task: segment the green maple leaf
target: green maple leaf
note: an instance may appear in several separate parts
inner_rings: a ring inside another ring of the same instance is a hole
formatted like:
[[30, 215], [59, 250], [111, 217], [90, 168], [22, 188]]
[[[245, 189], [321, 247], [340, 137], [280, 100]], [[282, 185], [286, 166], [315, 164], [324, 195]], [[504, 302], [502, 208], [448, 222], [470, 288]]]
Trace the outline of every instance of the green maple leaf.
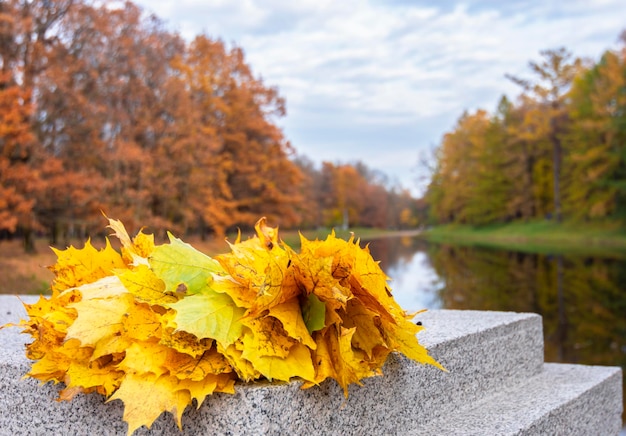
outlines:
[[174, 318], [177, 330], [191, 333], [200, 339], [205, 338], [210, 338], [215, 340], [223, 346], [226, 347], [235, 342], [242, 334], [243, 325], [240, 321], [244, 314], [245, 309], [237, 307], [230, 296], [210, 291], [185, 297], [179, 301], [169, 306], [177, 312]]
[[325, 325], [325, 316], [326, 306], [315, 294], [311, 293], [303, 305], [302, 310], [302, 315], [307, 329], [311, 334], [315, 331], [321, 330]]
[[224, 271], [219, 263], [215, 260], [199, 251], [188, 244], [168, 233], [170, 244], [161, 245], [156, 247], [148, 260], [152, 271], [165, 283], [167, 291], [191, 295], [199, 292], [206, 288], [213, 273]]

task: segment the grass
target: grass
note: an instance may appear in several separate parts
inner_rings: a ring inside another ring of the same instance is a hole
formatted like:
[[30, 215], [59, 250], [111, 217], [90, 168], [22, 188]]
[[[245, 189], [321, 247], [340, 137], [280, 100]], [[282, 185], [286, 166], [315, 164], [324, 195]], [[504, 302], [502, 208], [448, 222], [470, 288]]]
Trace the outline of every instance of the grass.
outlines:
[[447, 225], [434, 227], [424, 233], [424, 237], [432, 242], [487, 246], [532, 252], [569, 253], [573, 252], [586, 253], [613, 253], [626, 256], [626, 228], [614, 223], [596, 223], [590, 224], [574, 222], [557, 223], [548, 221], [533, 221], [478, 227], [462, 225]]
[[42, 292], [47, 292], [49, 284], [54, 275], [45, 267], [51, 265], [55, 262], [55, 254], [41, 241], [37, 241], [37, 254], [25, 254], [20, 240], [13, 241], [4, 241], [0, 242], [0, 278], [0, 294], [38, 294]]
[[[45, 267], [52, 265], [57, 261], [54, 253], [48, 246], [47, 240], [41, 239], [36, 241], [36, 254], [25, 254], [20, 239], [10, 241], [0, 241], [0, 294], [32, 294], [49, 293], [49, 285], [53, 278], [53, 274]], [[230, 251], [228, 245], [223, 239], [210, 239], [202, 240], [198, 237], [183, 238], [183, 240], [202, 252], [212, 256]], [[365, 241], [392, 235], [405, 234], [407, 232], [397, 232], [381, 229], [357, 228], [350, 231], [337, 231], [337, 236], [346, 239], [350, 237], [350, 232], [354, 232], [355, 236]], [[281, 231], [280, 235], [283, 240], [294, 249], [298, 249], [300, 245], [300, 237], [298, 231]], [[320, 229], [301, 232], [309, 239], [324, 239], [330, 233], [330, 229]], [[104, 248], [104, 238], [94, 238], [90, 241], [97, 248]], [[79, 248], [84, 246], [85, 240], [71, 240], [70, 244]], [[253, 235], [250, 231], [241, 235], [244, 240]], [[236, 233], [228, 236], [229, 241], [235, 241]], [[116, 239], [111, 237], [113, 246], [117, 248]], [[157, 241], [158, 244], [165, 241]]]

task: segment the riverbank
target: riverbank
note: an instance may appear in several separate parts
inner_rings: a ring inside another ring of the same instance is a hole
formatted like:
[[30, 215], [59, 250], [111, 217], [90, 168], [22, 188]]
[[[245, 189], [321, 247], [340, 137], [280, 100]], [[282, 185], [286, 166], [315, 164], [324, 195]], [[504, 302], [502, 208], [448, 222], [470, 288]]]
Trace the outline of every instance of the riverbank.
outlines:
[[[40, 239], [35, 242], [36, 254], [28, 254], [24, 252], [20, 239], [9, 241], [0, 241], [0, 294], [32, 294], [49, 293], [49, 285], [54, 276], [46, 267], [56, 262], [56, 257], [53, 251], [49, 248], [47, 239]], [[356, 228], [348, 230], [337, 230], [336, 234], [338, 238], [349, 239], [351, 232], [363, 242], [383, 237], [396, 236], [414, 236], [418, 234], [417, 230], [394, 231], [382, 229], [366, 228]], [[192, 237], [182, 239], [206, 254], [212, 256], [230, 251], [228, 245], [223, 239], [211, 238], [203, 240], [200, 237]], [[283, 240], [294, 249], [298, 249], [300, 245], [299, 231], [281, 231], [280, 235]], [[325, 239], [331, 231], [330, 229], [320, 229], [303, 231], [304, 236], [309, 239]], [[91, 241], [96, 248], [103, 248], [105, 239], [95, 237]], [[71, 244], [79, 248], [84, 246], [85, 240], [71, 240]], [[241, 235], [244, 240], [253, 235], [251, 231]], [[236, 234], [229, 235], [228, 240], [232, 242], [236, 239]], [[111, 238], [113, 246], [118, 247], [115, 238]]]
[[558, 223], [546, 221], [515, 223], [478, 227], [474, 227], [462, 225], [446, 225], [434, 227], [423, 232], [422, 236], [429, 241], [437, 243], [449, 243], [461, 245], [468, 245], [487, 246], [529, 252], [560, 253], [573, 252], [587, 253], [610, 252], [626, 256], [626, 228], [613, 223], [607, 224]]

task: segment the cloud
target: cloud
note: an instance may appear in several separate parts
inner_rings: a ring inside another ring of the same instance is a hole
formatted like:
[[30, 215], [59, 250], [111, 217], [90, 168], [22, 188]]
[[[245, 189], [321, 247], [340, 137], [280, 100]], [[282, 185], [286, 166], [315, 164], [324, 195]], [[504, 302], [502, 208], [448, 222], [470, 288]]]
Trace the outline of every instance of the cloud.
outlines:
[[408, 184], [417, 151], [438, 142], [445, 129], [449, 129], [465, 109], [472, 110], [480, 107], [492, 110], [503, 93], [514, 97], [518, 92], [516, 86], [504, 78], [505, 73], [526, 77], [530, 75], [527, 65], [529, 60], [538, 59], [540, 50], [565, 46], [576, 54], [597, 59], [604, 50], [613, 47], [624, 24], [626, 5], [622, 0], [552, 2], [484, 0], [470, 3], [454, 1], [430, 2], [417, 1], [307, 0], [255, 0], [227, 1], [180, 0], [176, 2], [140, 0], [188, 39], [202, 32], [242, 47], [254, 71], [270, 85], [276, 85], [287, 101], [288, 117], [280, 122], [295, 148], [315, 160], [362, 159], [369, 165], [395, 174]]

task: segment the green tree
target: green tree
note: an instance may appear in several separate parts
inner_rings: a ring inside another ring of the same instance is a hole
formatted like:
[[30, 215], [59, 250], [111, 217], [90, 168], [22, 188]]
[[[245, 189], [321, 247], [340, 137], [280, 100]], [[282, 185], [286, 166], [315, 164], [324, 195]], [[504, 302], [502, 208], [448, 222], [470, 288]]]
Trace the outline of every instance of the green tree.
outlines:
[[529, 65], [532, 71], [538, 77], [533, 80], [527, 80], [512, 76], [507, 76], [523, 88], [525, 98], [530, 99], [539, 105], [542, 115], [548, 125], [546, 134], [552, 148], [553, 202], [553, 213], [555, 220], [560, 221], [562, 216], [561, 207], [561, 167], [563, 159], [563, 152], [562, 139], [568, 128], [568, 119], [567, 104], [568, 92], [575, 77], [581, 69], [581, 60], [572, 58], [572, 54], [564, 48], [559, 49], [542, 51], [543, 60], [539, 62], [531, 61]]
[[571, 170], [567, 193], [567, 206], [573, 215], [582, 218], [603, 218], [615, 216], [622, 220], [626, 219], [626, 47], [619, 51], [609, 51], [604, 54], [600, 61], [575, 81], [571, 94], [570, 116], [575, 124], [567, 139], [568, 147], [572, 149], [569, 163]]

